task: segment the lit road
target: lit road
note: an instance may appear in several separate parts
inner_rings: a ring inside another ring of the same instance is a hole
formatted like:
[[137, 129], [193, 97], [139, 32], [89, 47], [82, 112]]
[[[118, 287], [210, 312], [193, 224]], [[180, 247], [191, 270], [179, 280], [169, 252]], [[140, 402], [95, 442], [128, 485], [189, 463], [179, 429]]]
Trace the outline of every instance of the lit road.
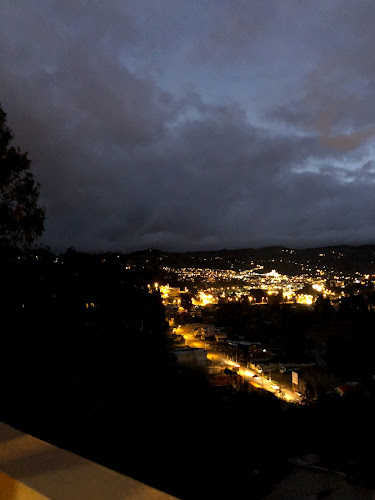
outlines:
[[[300, 402], [301, 398], [289, 389], [279, 383], [268, 379], [263, 374], [259, 374], [252, 370], [244, 366], [240, 366], [238, 373], [250, 382], [254, 387], [266, 390], [272, 393], [276, 396], [288, 402]], [[225, 354], [220, 352], [213, 348], [205, 342], [195, 338], [196, 332], [188, 325], [187, 325], [177, 327], [176, 333], [183, 335], [186, 342], [190, 347], [203, 348], [207, 349], [207, 357], [217, 365], [226, 366], [230, 367], [235, 365], [235, 362], [227, 358]]]

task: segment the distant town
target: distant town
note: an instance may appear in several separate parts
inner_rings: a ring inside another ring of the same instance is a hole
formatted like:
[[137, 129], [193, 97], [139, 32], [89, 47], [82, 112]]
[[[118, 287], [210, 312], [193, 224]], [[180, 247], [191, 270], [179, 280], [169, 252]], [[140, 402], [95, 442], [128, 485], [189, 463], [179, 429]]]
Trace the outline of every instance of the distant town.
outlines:
[[[117, 267], [129, 275], [142, 273], [149, 278], [148, 292], [159, 294], [169, 327], [168, 333], [172, 352], [179, 363], [205, 370], [213, 384], [250, 384], [254, 387], [268, 390], [287, 402], [314, 403], [321, 391], [339, 393], [359, 389], [361, 380], [373, 377], [375, 373], [374, 363], [363, 354], [357, 354], [359, 336], [354, 334], [358, 321], [372, 322], [375, 308], [375, 246], [367, 245], [360, 247], [343, 246], [301, 250], [278, 247], [210, 252], [169, 253], [158, 250], [147, 250], [125, 254], [110, 253], [91, 255], [69, 249], [65, 254], [55, 255], [47, 249], [32, 253], [35, 260], [46, 260], [58, 266], [72, 260], [89, 261], [97, 265]], [[94, 301], [84, 303], [87, 308], [97, 308], [101, 305]]]
[[[219, 269], [210, 267], [210, 262], [223, 260], [217, 256], [209, 259], [206, 267], [161, 267], [160, 271], [165, 272], [164, 281], [170, 279], [181, 286], [173, 286], [156, 282], [148, 285], [150, 292], [159, 291], [176, 347], [174, 352], [180, 363], [203, 368], [207, 365], [213, 384], [238, 382], [238, 378], [221, 377], [222, 373], [235, 372], [255, 387], [269, 390], [284, 400], [304, 404], [315, 400], [319, 390], [335, 391], [339, 394], [354, 390], [360, 383], [356, 380], [346, 380], [352, 364], [343, 370], [329, 370], [327, 339], [323, 333], [326, 325], [320, 325], [320, 331], [305, 337], [304, 326], [299, 334], [308, 342], [297, 354], [296, 349], [283, 349], [283, 341], [275, 338], [275, 333], [280, 327], [280, 311], [283, 310], [296, 317], [302, 315], [310, 319], [310, 323], [315, 324], [319, 315], [334, 324], [335, 315], [342, 320], [345, 301], [362, 300], [360, 305], [371, 312], [374, 308], [375, 275], [358, 271], [344, 272], [333, 265], [327, 266], [324, 260], [342, 260], [346, 250], [325, 249], [316, 253], [320, 264], [311, 264], [312, 258], [299, 264], [302, 273], [290, 275], [280, 273], [275, 269], [265, 270], [284, 261], [271, 258], [262, 265], [251, 261], [245, 264], [250, 269]], [[223, 323], [223, 311], [236, 302], [243, 314], [252, 315], [252, 330], [245, 321], [240, 328], [237, 320], [231, 322], [230, 312]], [[298, 265], [293, 259], [295, 250], [281, 249], [288, 264]], [[295, 342], [301, 344], [301, 337]]]

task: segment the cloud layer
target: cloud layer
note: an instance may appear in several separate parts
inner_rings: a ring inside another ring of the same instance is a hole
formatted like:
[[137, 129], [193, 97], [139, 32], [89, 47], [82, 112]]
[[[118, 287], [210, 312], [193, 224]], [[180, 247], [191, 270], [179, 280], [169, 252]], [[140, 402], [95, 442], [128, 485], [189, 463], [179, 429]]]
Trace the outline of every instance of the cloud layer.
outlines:
[[5, 0], [0, 7], [0, 98], [17, 143], [29, 153], [47, 212], [47, 224], [44, 242], [61, 251], [70, 245], [83, 250], [130, 250], [151, 246], [177, 250], [227, 248], [281, 244], [293, 246], [373, 242], [375, 238], [374, 155], [375, 47], [375, 5], [372, 1], [348, 2], [269, 2], [222, 1], [182, 2], [48, 1]]

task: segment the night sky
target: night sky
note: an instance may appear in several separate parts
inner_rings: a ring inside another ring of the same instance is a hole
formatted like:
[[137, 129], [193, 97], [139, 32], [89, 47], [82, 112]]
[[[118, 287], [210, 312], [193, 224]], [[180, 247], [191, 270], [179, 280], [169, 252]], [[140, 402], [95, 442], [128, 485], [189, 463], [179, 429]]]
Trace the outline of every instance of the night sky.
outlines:
[[2, 0], [0, 7], [0, 99], [17, 144], [30, 155], [36, 180], [41, 183], [41, 202], [46, 206], [46, 230], [41, 242], [60, 252], [70, 246], [87, 251], [114, 250], [125, 251], [152, 247], [175, 251], [283, 245], [297, 247], [375, 242], [375, 142], [375, 0], [115, 0]]

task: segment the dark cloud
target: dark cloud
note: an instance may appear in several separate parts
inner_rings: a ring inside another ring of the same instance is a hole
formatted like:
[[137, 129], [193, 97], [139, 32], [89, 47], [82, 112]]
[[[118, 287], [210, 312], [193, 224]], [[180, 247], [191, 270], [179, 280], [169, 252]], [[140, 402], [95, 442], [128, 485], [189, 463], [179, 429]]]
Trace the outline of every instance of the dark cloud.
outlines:
[[375, 213], [373, 148], [374, 56], [369, 49], [375, 38], [370, 18], [375, 12], [373, 3], [363, 1], [360, 8], [334, 1], [329, 3], [216, 1], [204, 0], [190, 9], [184, 2], [51, 1], [8, 1], [0, 6], [0, 98], [16, 137], [16, 143], [29, 152], [47, 211], [47, 225], [44, 242], [59, 250], [69, 246], [87, 250], [125, 250], [155, 246], [177, 250], [285, 244], [295, 246], [373, 241]]

